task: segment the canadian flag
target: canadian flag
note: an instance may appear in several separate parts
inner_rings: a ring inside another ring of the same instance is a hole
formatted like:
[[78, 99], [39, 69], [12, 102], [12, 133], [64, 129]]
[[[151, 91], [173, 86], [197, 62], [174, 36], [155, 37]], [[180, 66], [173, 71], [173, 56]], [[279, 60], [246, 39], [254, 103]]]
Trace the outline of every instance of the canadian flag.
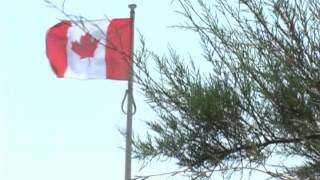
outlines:
[[114, 19], [110, 21], [99, 21], [80, 23], [75, 23], [68, 21], [63, 21], [50, 28], [47, 33], [46, 40], [46, 52], [52, 68], [58, 77], [65, 77], [79, 79], [102, 79], [127, 80], [129, 76], [129, 68], [131, 59], [132, 33], [132, 20], [129, 18], [125, 18], [121, 19]]

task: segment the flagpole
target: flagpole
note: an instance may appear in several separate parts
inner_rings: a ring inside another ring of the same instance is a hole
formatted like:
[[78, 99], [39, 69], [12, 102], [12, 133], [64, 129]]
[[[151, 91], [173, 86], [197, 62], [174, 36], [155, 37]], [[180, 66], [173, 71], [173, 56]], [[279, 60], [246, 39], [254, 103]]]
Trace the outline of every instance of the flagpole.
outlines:
[[134, 9], [138, 6], [135, 4], [129, 4], [128, 6], [130, 9], [130, 17], [132, 21], [131, 28], [132, 28], [131, 37], [132, 37], [130, 57], [129, 77], [128, 82], [128, 89], [127, 114], [126, 143], [125, 163], [125, 180], [130, 180], [131, 178], [131, 172], [132, 144], [132, 127], [133, 107], [133, 61], [134, 37], [134, 23], [135, 13]]

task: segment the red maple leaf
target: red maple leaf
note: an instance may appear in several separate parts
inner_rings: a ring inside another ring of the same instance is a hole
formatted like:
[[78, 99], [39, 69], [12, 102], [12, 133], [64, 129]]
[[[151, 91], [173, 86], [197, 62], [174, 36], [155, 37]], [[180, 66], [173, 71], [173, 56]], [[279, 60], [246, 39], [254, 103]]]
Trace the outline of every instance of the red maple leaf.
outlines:
[[72, 50], [79, 55], [81, 59], [87, 58], [89, 57], [93, 57], [98, 44], [98, 41], [92, 37], [89, 33], [84, 34], [86, 35], [81, 36], [80, 42], [76, 41], [72, 42]]

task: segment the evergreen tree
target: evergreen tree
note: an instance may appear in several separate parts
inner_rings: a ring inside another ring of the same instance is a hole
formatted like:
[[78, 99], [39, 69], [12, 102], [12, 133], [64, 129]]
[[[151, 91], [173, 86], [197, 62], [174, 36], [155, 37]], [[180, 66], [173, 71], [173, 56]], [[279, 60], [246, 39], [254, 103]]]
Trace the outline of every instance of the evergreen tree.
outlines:
[[[158, 120], [148, 121], [149, 133], [145, 139], [135, 138], [135, 157], [141, 160], [149, 161], [155, 158], [172, 158], [177, 160], [179, 166], [187, 168], [194, 178], [209, 179], [212, 174], [217, 171], [221, 172], [225, 177], [244, 170], [264, 172], [271, 177], [282, 179], [320, 179], [320, 163], [320, 0], [225, 0], [205, 1], [177, 0], [181, 8], [180, 14], [185, 18], [186, 22], [176, 27], [186, 30], [190, 30], [199, 35], [202, 47], [201, 58], [187, 63], [171, 48], [168, 55], [161, 57], [154, 53], [143, 49], [140, 55], [136, 80], [141, 86], [150, 105], [159, 116]], [[209, 63], [211, 67], [211, 72], [203, 72], [197, 63]], [[289, 167], [282, 163], [285, 158], [298, 159], [297, 163]], [[157, 75], [151, 71], [148, 62], [155, 61]]]

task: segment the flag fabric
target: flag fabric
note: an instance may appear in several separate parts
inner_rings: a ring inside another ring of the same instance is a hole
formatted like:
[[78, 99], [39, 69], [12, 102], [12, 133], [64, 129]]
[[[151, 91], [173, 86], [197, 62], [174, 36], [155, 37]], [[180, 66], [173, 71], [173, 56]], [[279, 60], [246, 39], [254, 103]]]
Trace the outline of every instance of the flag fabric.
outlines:
[[129, 18], [123, 18], [121, 19], [114, 19], [110, 21], [100, 21], [75, 23], [68, 21], [62, 21], [49, 29], [46, 38], [46, 52], [51, 66], [57, 77], [62, 77], [80, 79], [103, 79], [124, 80], [128, 80], [129, 74], [132, 39], [132, 20]]

